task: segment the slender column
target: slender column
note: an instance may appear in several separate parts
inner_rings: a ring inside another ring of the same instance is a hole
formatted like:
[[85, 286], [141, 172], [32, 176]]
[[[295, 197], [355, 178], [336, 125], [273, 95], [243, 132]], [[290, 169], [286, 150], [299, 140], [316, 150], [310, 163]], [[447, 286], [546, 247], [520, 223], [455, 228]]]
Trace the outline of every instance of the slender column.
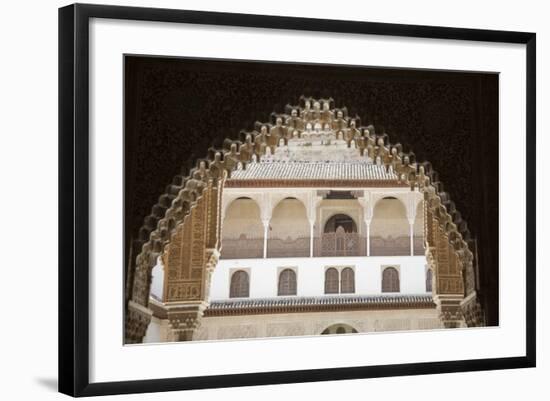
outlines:
[[310, 257], [314, 257], [314, 238], [315, 232], [314, 228], [317, 217], [317, 204], [320, 199], [317, 195], [317, 191], [312, 189], [307, 196], [307, 215], [310, 225]]
[[263, 258], [267, 258], [267, 246], [268, 242], [269, 224], [270, 220], [263, 220], [264, 230], [264, 235], [263, 254]]
[[314, 247], [314, 228], [315, 220], [310, 220], [310, 257], [313, 257]]
[[264, 193], [261, 199], [261, 218], [264, 228], [264, 235], [263, 254], [263, 258], [267, 258], [268, 237], [269, 233], [269, 226], [272, 215], [272, 201], [271, 197], [269, 193]]
[[411, 192], [408, 197], [407, 213], [407, 217], [409, 222], [410, 248], [410, 255], [414, 257], [414, 225], [416, 217], [417, 193]]
[[365, 220], [366, 226], [366, 256], [370, 256], [370, 226], [371, 220]]
[[410, 223], [410, 255], [413, 256], [414, 256], [414, 222], [412, 223]]
[[370, 256], [370, 225], [372, 220], [373, 214], [373, 200], [370, 192], [366, 191], [365, 194], [365, 198], [361, 202], [363, 209], [363, 218], [365, 223], [366, 231], [365, 235], [366, 237], [366, 256]]

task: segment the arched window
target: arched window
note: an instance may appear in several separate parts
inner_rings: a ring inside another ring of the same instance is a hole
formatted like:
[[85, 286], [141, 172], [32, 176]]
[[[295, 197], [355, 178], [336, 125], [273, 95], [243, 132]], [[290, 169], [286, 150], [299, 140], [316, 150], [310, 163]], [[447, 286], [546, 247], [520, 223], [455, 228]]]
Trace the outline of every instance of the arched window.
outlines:
[[321, 333], [322, 335], [333, 334], [341, 334], [358, 333], [358, 331], [353, 327], [347, 324], [334, 324], [324, 329]]
[[335, 232], [340, 227], [342, 227], [343, 231], [347, 233], [357, 232], [357, 227], [354, 221], [350, 216], [343, 214], [336, 214], [329, 219], [326, 223], [324, 229], [325, 233]]
[[382, 292], [400, 292], [399, 274], [397, 270], [393, 267], [389, 267], [384, 269], [382, 276]]
[[337, 269], [334, 268], [330, 268], [325, 271], [325, 294], [335, 294], [339, 293], [339, 275]]
[[341, 275], [341, 293], [355, 293], [355, 281], [354, 272], [352, 268], [347, 267], [342, 270]]
[[242, 270], [238, 270], [232, 274], [231, 278], [230, 289], [230, 298], [249, 297], [249, 276], [247, 272]]
[[431, 269], [427, 269], [426, 274], [426, 292], [432, 292], [432, 281], [433, 277], [432, 271]]
[[296, 273], [291, 269], [285, 269], [279, 274], [278, 291], [278, 296], [293, 295], [297, 295], [297, 286]]

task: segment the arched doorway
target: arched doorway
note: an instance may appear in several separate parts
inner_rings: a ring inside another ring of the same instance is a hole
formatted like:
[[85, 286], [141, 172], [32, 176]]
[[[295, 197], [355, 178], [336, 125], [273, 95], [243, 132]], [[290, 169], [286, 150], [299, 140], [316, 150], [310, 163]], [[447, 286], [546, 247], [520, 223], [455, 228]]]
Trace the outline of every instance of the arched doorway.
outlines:
[[325, 224], [324, 233], [331, 233], [336, 232], [337, 229], [341, 227], [346, 233], [357, 233], [357, 226], [354, 220], [349, 215], [343, 214], [336, 214], [329, 218]]
[[341, 323], [337, 324], [335, 324], [331, 325], [324, 329], [321, 333], [323, 335], [346, 334], [358, 333], [358, 332], [355, 328], [350, 325]]
[[321, 256], [358, 256], [360, 253], [360, 239], [357, 230], [357, 225], [352, 217], [346, 214], [339, 213], [341, 214], [336, 214], [329, 218], [325, 224], [321, 240]]

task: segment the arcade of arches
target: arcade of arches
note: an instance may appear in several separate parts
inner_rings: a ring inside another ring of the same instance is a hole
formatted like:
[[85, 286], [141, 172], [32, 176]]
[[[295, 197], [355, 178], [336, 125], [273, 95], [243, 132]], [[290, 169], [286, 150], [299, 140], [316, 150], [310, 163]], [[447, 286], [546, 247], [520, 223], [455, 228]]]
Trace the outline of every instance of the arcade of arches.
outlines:
[[189, 177], [175, 179], [153, 208], [140, 232], [139, 247], [134, 251], [128, 276], [125, 333], [126, 343], [253, 337], [275, 335], [338, 334], [368, 331], [477, 326], [484, 326], [484, 316], [476, 295], [476, 263], [471, 235], [447, 193], [441, 191], [429, 164], [417, 162], [412, 154], [403, 153], [402, 146], [389, 144], [386, 135], [377, 135], [373, 126], [361, 126], [359, 119], [348, 116], [346, 108], [336, 109], [332, 99], [314, 99], [302, 97], [300, 105], [288, 105], [284, 113], [274, 114], [273, 121], [259, 125], [240, 140], [226, 140], [224, 149], [214, 154], [211, 160], [200, 160]]

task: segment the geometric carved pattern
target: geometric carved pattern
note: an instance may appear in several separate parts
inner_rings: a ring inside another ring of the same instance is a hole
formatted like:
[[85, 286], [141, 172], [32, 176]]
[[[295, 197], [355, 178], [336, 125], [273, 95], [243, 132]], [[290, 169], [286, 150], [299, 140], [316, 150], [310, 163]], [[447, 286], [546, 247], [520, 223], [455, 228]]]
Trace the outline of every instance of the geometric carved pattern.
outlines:
[[465, 321], [468, 327], [474, 327], [485, 326], [485, 319], [483, 311], [479, 302], [474, 293], [471, 294], [471, 295], [462, 301], [462, 308], [464, 316]]
[[149, 324], [151, 318], [152, 312], [143, 306], [132, 302], [130, 302], [126, 311], [126, 323], [125, 321], [126, 329], [126, 338], [125, 343], [129, 344], [136, 343], [141, 343], [144, 334]]
[[208, 197], [206, 195], [199, 198], [188, 216], [180, 227], [176, 232], [171, 243], [167, 247], [165, 252], [166, 268], [169, 273], [166, 282], [165, 302], [186, 301], [200, 301], [202, 298], [202, 284], [205, 264], [206, 234], [205, 213]]
[[[417, 162], [413, 153], [405, 153], [400, 145], [391, 145], [386, 135], [377, 135], [373, 126], [356, 126], [358, 120], [349, 117], [345, 108], [337, 110], [331, 107], [335, 102], [331, 99], [316, 99], [301, 97], [299, 105], [287, 105], [287, 113], [275, 114], [276, 124], [263, 123], [260, 130], [246, 133], [244, 142], [230, 139], [225, 140], [223, 149], [216, 151], [209, 160], [200, 160], [188, 177], [176, 176], [144, 222], [136, 242], [141, 245], [130, 269], [127, 292], [132, 302], [147, 308], [151, 281], [151, 272], [160, 255], [167, 264], [168, 278], [167, 299], [204, 301], [208, 288], [209, 275], [204, 272], [213, 268], [208, 255], [219, 250], [221, 194], [225, 179], [238, 167], [246, 168], [246, 164], [261, 157], [268, 152], [272, 154], [276, 147], [285, 143], [291, 135], [300, 135], [307, 125], [329, 126], [345, 139], [349, 147], [354, 145], [363, 155], [395, 172], [400, 183], [410, 186], [411, 190], [417, 188], [424, 196], [426, 255], [435, 277], [434, 296], [441, 292], [455, 295], [454, 305], [460, 305], [461, 300], [470, 295], [464, 292], [464, 281], [472, 281], [471, 277], [464, 278], [463, 274], [471, 274], [473, 259], [473, 242], [466, 223], [445, 191], [436, 173], [428, 162]], [[126, 338], [128, 342], [145, 336], [145, 330], [133, 320], [139, 318], [131, 312], [127, 304]], [[459, 314], [451, 311], [451, 302], [447, 300], [441, 313], [442, 319], [452, 319], [451, 325]], [[175, 260], [181, 262], [182, 266], [174, 266]], [[169, 259], [165, 259], [165, 252], [170, 253]]]
[[426, 282], [425, 284], [426, 292], [432, 292], [432, 286], [433, 274], [431, 269], [427, 269], [426, 272], [426, 279], [425, 277]]

